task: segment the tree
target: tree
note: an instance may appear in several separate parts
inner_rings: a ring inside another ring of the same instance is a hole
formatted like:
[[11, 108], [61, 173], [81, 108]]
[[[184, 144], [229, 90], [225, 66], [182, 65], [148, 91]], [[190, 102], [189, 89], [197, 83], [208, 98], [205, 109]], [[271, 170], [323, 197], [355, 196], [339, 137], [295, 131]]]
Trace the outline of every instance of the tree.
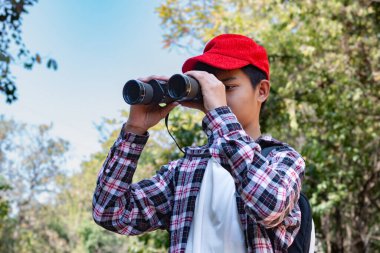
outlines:
[[[21, 29], [22, 23], [22, 15], [28, 13], [27, 8], [32, 6], [37, 3], [37, 0], [2, 0], [0, 4], [0, 72], [1, 70], [0, 79], [0, 93], [3, 93], [6, 97], [6, 103], [12, 103], [17, 99], [16, 90], [15, 77], [12, 76], [10, 68], [12, 64], [17, 64], [22, 63], [25, 68], [31, 70], [35, 63], [41, 64], [46, 61], [47, 67], [56, 70], [57, 68], [57, 63], [53, 58], [45, 59], [38, 53], [31, 53], [27, 48], [22, 39], [22, 33]], [[17, 51], [17, 55], [13, 52]]]
[[64, 172], [62, 166], [65, 160], [64, 154], [66, 153], [69, 147], [68, 142], [62, 139], [51, 137], [50, 132], [52, 126], [44, 125], [34, 126], [5, 119], [6, 118], [0, 115], [0, 177], [4, 179], [5, 183], [0, 187], [1, 193], [0, 198], [2, 207], [5, 206], [6, 213], [2, 219], [3, 221], [0, 231], [0, 252], [37, 252], [48, 251], [50, 246], [51, 238], [57, 237], [58, 233], [54, 230], [48, 229], [51, 224], [51, 220], [44, 216], [45, 203], [53, 200], [55, 195], [60, 192], [56, 184], [57, 177], [62, 176]]
[[4, 178], [0, 175], [0, 231], [3, 227], [3, 225], [5, 221], [9, 214], [9, 211], [10, 207], [9, 202], [1, 195], [4, 195], [5, 192], [11, 189], [11, 187], [5, 182]]
[[[5, 160], [5, 151], [8, 150], [11, 144], [10, 139], [15, 130], [15, 123], [12, 121], [4, 121], [4, 117], [0, 116], [0, 122], [2, 122], [0, 125], [0, 172], [3, 170], [1, 166]], [[12, 189], [6, 179], [0, 173], [0, 222], [1, 220], [0, 226], [0, 230], [3, 228], [2, 223], [3, 225], [6, 218], [7, 218], [9, 213], [10, 207], [9, 201], [5, 197], [6, 192]]]
[[372, 252], [380, 250], [380, 164], [379, 160], [380, 126], [380, 32], [380, 2], [367, 0], [297, 1], [258, 0], [190, 1], [167, 0], [156, 9], [166, 31], [164, 42], [167, 48], [178, 47], [200, 53], [200, 46], [219, 33], [240, 33], [251, 37], [266, 47], [271, 63], [271, 92], [265, 112], [261, 117], [261, 130], [292, 145], [304, 156], [307, 166], [304, 190], [311, 199], [319, 242], [323, 245], [319, 250], [329, 252]]

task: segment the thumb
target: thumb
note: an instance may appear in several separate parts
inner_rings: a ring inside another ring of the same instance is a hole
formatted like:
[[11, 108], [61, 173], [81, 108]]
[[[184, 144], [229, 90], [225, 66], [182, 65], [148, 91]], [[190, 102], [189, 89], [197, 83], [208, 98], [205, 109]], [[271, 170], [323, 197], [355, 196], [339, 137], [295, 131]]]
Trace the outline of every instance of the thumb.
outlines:
[[162, 113], [164, 116], [164, 117], [173, 109], [177, 106], [180, 105], [178, 102], [173, 102], [169, 104], [168, 104], [164, 107], [162, 109]]

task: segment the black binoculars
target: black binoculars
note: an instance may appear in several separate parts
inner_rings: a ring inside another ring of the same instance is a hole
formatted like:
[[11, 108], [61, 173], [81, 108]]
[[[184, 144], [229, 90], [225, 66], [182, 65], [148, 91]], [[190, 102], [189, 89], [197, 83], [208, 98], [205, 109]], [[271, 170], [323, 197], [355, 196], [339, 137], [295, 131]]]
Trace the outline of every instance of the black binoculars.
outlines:
[[123, 97], [126, 103], [131, 105], [138, 104], [152, 104], [169, 103], [175, 101], [193, 101], [202, 100], [201, 87], [196, 79], [187, 75], [181, 74], [176, 74], [171, 76], [167, 82], [165, 81], [153, 79], [146, 83], [135, 79], [130, 80], [124, 85], [123, 90]]

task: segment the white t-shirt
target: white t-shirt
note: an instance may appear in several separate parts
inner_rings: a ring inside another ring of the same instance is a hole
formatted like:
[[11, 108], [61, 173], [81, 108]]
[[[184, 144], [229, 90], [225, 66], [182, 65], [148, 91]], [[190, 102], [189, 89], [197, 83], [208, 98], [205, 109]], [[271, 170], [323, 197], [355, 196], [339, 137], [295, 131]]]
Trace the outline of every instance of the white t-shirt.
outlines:
[[242, 253], [247, 253], [243, 231], [241, 225], [236, 202], [236, 191], [234, 181], [229, 172], [219, 164], [218, 164], [214, 158], [210, 158], [207, 165], [204, 176], [202, 180], [201, 188], [196, 200], [193, 220], [192, 222], [186, 247], [186, 253], [225, 253], [229, 252]]

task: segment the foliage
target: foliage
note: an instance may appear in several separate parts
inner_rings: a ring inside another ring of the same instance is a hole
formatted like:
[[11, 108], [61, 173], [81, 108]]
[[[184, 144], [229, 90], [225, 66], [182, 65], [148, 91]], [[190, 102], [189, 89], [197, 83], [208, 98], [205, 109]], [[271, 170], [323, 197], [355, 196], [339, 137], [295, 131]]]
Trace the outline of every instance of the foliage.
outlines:
[[[12, 103], [17, 99], [16, 90], [15, 78], [12, 76], [10, 66], [13, 64], [23, 64], [24, 68], [31, 70], [35, 63], [41, 64], [46, 61], [47, 67], [56, 70], [57, 68], [57, 63], [53, 58], [45, 59], [38, 53], [31, 53], [27, 48], [22, 39], [22, 33], [21, 28], [23, 20], [22, 19], [23, 15], [28, 13], [27, 8], [32, 6], [37, 3], [37, 0], [2, 0], [0, 4], [0, 72], [1, 70], [0, 79], [0, 93], [3, 93], [6, 97], [6, 103]], [[13, 52], [17, 51], [17, 55]]]
[[[9, 213], [10, 206], [9, 201], [5, 198], [5, 194], [8, 190], [12, 189], [8, 182], [7, 181], [1, 173], [0, 175], [0, 226], [0, 230], [3, 228], [5, 220], [7, 217]], [[1, 165], [5, 160], [5, 150], [9, 149], [10, 143], [9, 144], [11, 132], [15, 130], [13, 121], [10, 121], [6, 123], [8, 124], [0, 124], [0, 172], [3, 170], [1, 166]], [[5, 122], [3, 116], [0, 116], [0, 122], [3, 121]]]
[[8, 216], [10, 207], [9, 202], [1, 195], [7, 191], [11, 189], [11, 187], [5, 182], [4, 178], [0, 175], [0, 231], [2, 228], [4, 223], [7, 216]]
[[[0, 244], [0, 252], [41, 252], [50, 250], [52, 241], [58, 246], [60, 246], [60, 234], [48, 229], [49, 223], [55, 217], [46, 215], [44, 203], [52, 199], [58, 191], [57, 187], [54, 185], [56, 178], [63, 175], [62, 165], [64, 160], [64, 155], [68, 148], [68, 143], [60, 138], [55, 138], [50, 135], [51, 126], [44, 125], [34, 126], [28, 125], [12, 120], [8, 120], [4, 117], [0, 115], [0, 178], [2, 179], [0, 183], [0, 205], [1, 209]], [[52, 238], [58, 238], [53, 241]]]
[[271, 63], [271, 93], [265, 113], [261, 117], [261, 131], [270, 133], [276, 138], [287, 142], [299, 150], [306, 160], [307, 168], [304, 190], [311, 199], [319, 240], [323, 245], [323, 252], [368, 252], [380, 250], [380, 164], [379, 160], [380, 104], [380, 2], [363, 0], [357, 1], [342, 0], [324, 1], [233, 0], [213, 1], [189, 1], [167, 0], [156, 9], [167, 32], [164, 36], [164, 42], [167, 47], [180, 47], [201, 52], [199, 46], [220, 33], [235, 33], [244, 34], [253, 38], [266, 47]]

